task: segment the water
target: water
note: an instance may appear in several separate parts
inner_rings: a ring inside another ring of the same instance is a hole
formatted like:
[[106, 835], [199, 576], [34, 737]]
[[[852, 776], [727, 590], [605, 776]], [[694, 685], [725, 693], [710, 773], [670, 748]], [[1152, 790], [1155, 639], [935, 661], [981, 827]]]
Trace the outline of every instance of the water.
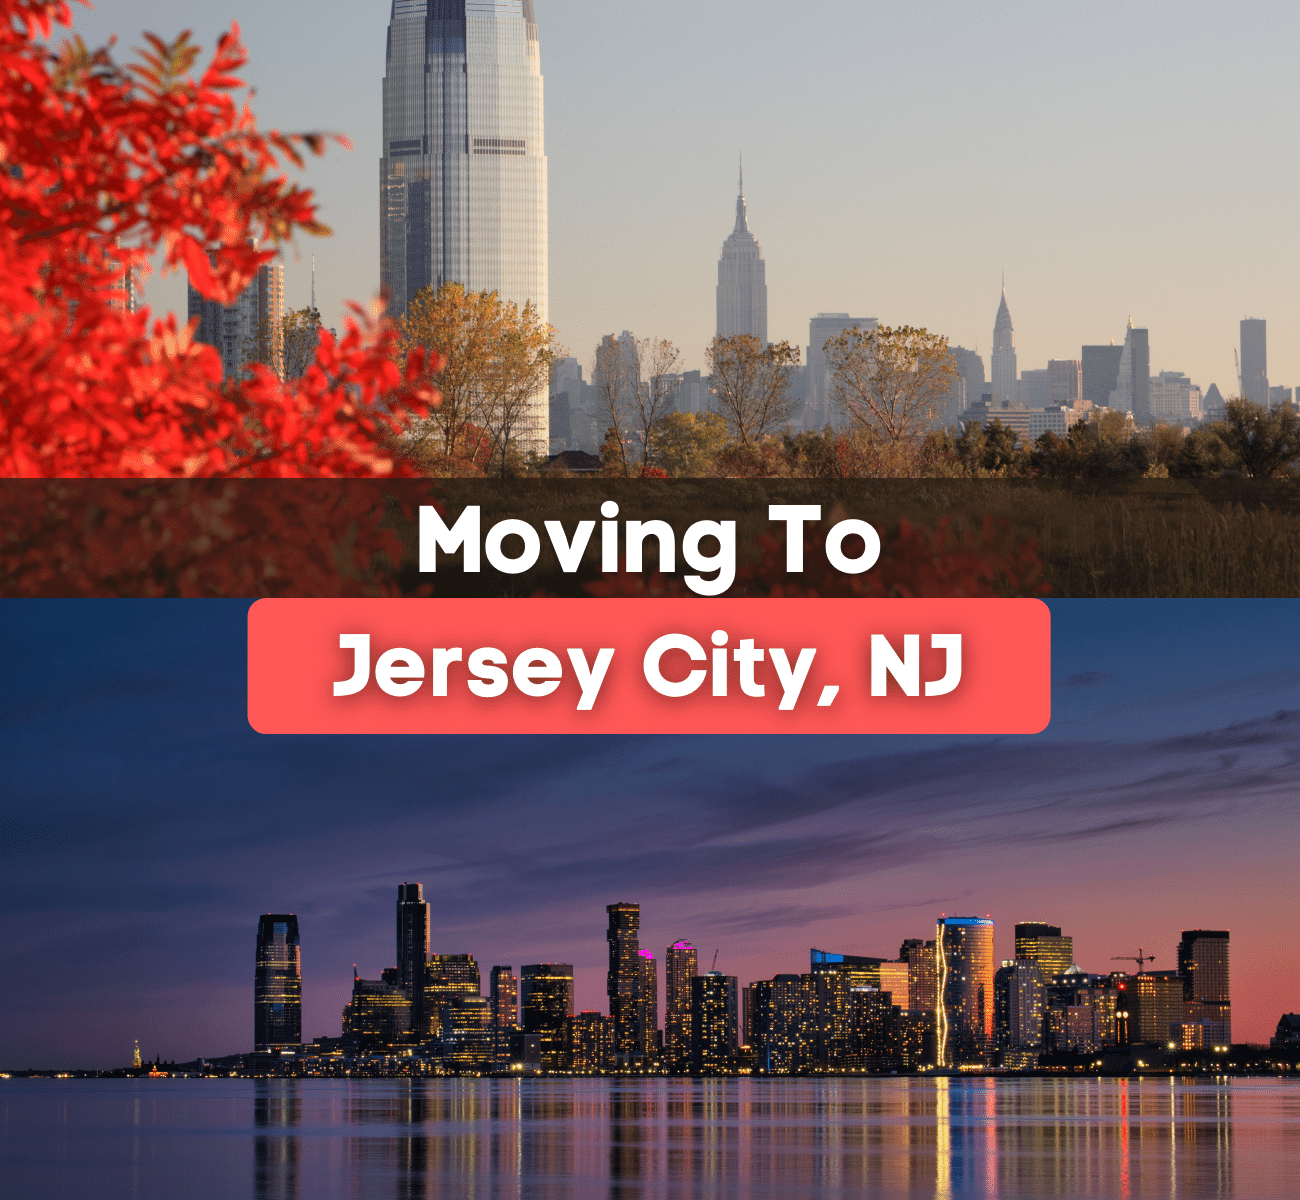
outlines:
[[1257, 1080], [939, 1079], [890, 1077], [849, 1080], [270, 1080], [0, 1080], [0, 1195], [17, 1199], [202, 1200], [245, 1196], [265, 1200], [465, 1198], [469, 1200], [684, 1200], [697, 1198], [946, 1197], [1232, 1197], [1267, 1200], [1300, 1195], [1300, 1081]]

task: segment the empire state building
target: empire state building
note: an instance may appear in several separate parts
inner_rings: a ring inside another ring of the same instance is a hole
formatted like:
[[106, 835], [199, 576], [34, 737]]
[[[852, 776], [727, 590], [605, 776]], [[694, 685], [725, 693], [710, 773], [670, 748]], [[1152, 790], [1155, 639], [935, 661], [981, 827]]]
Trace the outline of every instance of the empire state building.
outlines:
[[724, 338], [745, 334], [753, 336], [766, 346], [767, 340], [767, 290], [765, 280], [765, 264], [762, 258], [760, 245], [748, 227], [742, 173], [740, 180], [734, 229], [724, 244], [718, 267], [717, 308], [717, 337]]

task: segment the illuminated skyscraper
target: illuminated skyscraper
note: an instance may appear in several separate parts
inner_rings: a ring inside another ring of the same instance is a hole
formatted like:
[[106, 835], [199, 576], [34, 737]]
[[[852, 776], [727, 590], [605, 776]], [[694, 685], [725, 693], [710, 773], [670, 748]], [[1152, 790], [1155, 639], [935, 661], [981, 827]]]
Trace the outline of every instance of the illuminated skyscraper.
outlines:
[[540, 1041], [541, 1067], [546, 1070], [561, 1070], [564, 1055], [566, 1019], [574, 1014], [574, 991], [573, 968], [571, 964], [542, 963], [520, 967], [520, 1006], [524, 1033], [537, 1035]]
[[608, 922], [607, 939], [609, 954], [607, 981], [610, 1014], [614, 1022], [615, 1054], [633, 1056], [644, 1052], [644, 1039], [641, 1020], [641, 1002], [644, 974], [639, 953], [640, 907], [633, 903], [615, 903], [607, 906]]
[[658, 983], [656, 963], [652, 951], [641, 948], [638, 952], [641, 968], [641, 978], [638, 1011], [638, 1052], [649, 1057], [655, 1056], [659, 1050], [658, 1009]]
[[665, 1056], [669, 1070], [680, 1071], [688, 1070], [690, 1053], [690, 1023], [691, 981], [698, 973], [697, 951], [688, 940], [679, 940], [667, 948], [665, 959], [665, 1003], [664, 1042]]
[[737, 979], [716, 970], [694, 978], [691, 982], [692, 1004], [691, 1071], [698, 1076], [728, 1072], [734, 1066], [738, 1045], [738, 998]]
[[[543, 126], [543, 84], [533, 0], [392, 0], [383, 89], [383, 153], [380, 163], [381, 282], [394, 315], [402, 315], [419, 290], [457, 281], [471, 291], [492, 291], [521, 307], [531, 302], [543, 324], [548, 321], [547, 176]], [[546, 451], [546, 392], [538, 395], [530, 448]]]
[[942, 917], [937, 921], [936, 948], [938, 1014], [937, 1063], [943, 1068], [984, 1062], [991, 1044], [993, 1009], [994, 959], [993, 955], [994, 923], [990, 918], [964, 917]]
[[1049, 983], [1057, 976], [1065, 973], [1074, 965], [1072, 937], [1062, 935], [1061, 928], [1038, 922], [1018, 922], [1015, 926], [1015, 955], [1017, 959], [1027, 959], [1037, 963], [1043, 983]]
[[411, 1028], [423, 1032], [428, 1029], [424, 1008], [424, 966], [429, 957], [430, 935], [429, 904], [423, 900], [422, 884], [405, 883], [398, 886], [396, 910], [396, 960], [397, 983], [412, 1001]]
[[1201, 1044], [1231, 1044], [1231, 1020], [1229, 932], [1221, 930], [1192, 930], [1183, 932], [1178, 951], [1179, 973], [1183, 982], [1184, 1024], [1205, 1026], [1207, 1035]]
[[1043, 978], [1036, 962], [1027, 958], [1019, 958], [1013, 961], [1004, 961], [996, 973], [994, 982], [995, 1000], [994, 1024], [996, 1044], [1002, 1049], [1024, 1051], [1040, 1048], [1042, 1042], [1044, 1010], [1044, 991]]
[[399, 1042], [410, 1029], [412, 1004], [406, 992], [394, 982], [362, 980], [354, 969], [354, 985], [351, 1000], [343, 1011], [342, 1036], [355, 1051], [364, 1053], [385, 1050]]
[[518, 1026], [518, 980], [509, 965], [498, 965], [492, 967], [490, 978], [490, 995], [493, 1024], [500, 1030], [512, 1030]]
[[995, 405], [1001, 401], [1016, 403], [1018, 374], [1013, 325], [1006, 298], [1004, 286], [995, 322], [991, 360], [991, 389]]
[[718, 267], [717, 306], [717, 336], [721, 338], [749, 335], [767, 344], [767, 290], [765, 280], [765, 265], [758, 242], [748, 227], [742, 172], [739, 185], [734, 229], [724, 244]]
[[301, 968], [298, 923], [294, 914], [267, 914], [259, 918], [257, 939], [254, 999], [255, 1003], [255, 1052], [296, 1048], [301, 1045]]
[[908, 1006], [912, 1012], [933, 1012], [937, 1009], [936, 988], [935, 943], [916, 938], [904, 940], [900, 948], [899, 960], [908, 963]]
[[474, 997], [480, 995], [481, 981], [478, 964], [471, 954], [431, 955], [424, 965], [424, 985], [422, 991], [422, 1025], [413, 1026], [423, 1035], [438, 1037], [453, 1023], [453, 1006], [458, 998], [467, 996]]

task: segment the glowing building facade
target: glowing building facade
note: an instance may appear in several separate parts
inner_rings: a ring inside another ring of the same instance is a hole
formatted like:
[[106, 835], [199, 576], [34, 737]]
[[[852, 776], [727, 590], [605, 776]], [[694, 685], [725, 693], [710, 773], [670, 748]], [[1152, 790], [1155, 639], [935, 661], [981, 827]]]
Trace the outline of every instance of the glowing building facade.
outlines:
[[255, 1009], [255, 1052], [298, 1048], [301, 1043], [301, 967], [298, 922], [294, 914], [265, 914], [258, 919], [254, 997]]
[[[380, 162], [381, 285], [394, 315], [402, 315], [419, 290], [457, 281], [471, 291], [493, 291], [521, 307], [531, 302], [541, 323], [548, 322], [547, 173], [543, 131], [543, 87], [534, 0], [392, 0], [383, 89], [383, 155]], [[530, 411], [526, 447], [545, 453], [547, 437], [546, 395], [543, 391]]]
[[937, 1066], [954, 1067], [985, 1063], [992, 1041], [994, 1006], [994, 921], [990, 918], [944, 916], [938, 920], [935, 940], [937, 1011]]
[[664, 1045], [665, 1058], [670, 1071], [684, 1071], [688, 1069], [690, 1056], [690, 1030], [691, 980], [698, 975], [697, 951], [689, 941], [679, 940], [668, 947], [665, 957], [665, 1000]]

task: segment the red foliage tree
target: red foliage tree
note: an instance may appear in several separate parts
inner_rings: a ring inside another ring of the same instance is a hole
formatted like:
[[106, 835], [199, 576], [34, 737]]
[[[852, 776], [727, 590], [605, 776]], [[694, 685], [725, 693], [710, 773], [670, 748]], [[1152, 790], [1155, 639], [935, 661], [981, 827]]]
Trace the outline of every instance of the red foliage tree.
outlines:
[[124, 279], [161, 248], [168, 268], [186, 267], [191, 283], [208, 298], [231, 303], [273, 251], [254, 249], [252, 238], [278, 243], [298, 229], [319, 234], [311, 192], [286, 181], [279, 168], [323, 149], [324, 137], [259, 131], [251, 113], [231, 98], [246, 57], [235, 29], [223, 37], [198, 81], [188, 76], [200, 53], [185, 34], [170, 44], [150, 35], [148, 51], [126, 69], [75, 39], [52, 51], [44, 42], [55, 24], [70, 25], [70, 9], [62, 0], [0, 0], [0, 419], [0, 474], [11, 476], [191, 477], [196, 476], [387, 476], [403, 468], [383, 443], [405, 411], [423, 412], [435, 398], [418, 355], [403, 374], [394, 363], [395, 330], [356, 311], [339, 343], [324, 333], [315, 362], [302, 379], [283, 385], [266, 366], [222, 387], [219, 356], [170, 318], [149, 325], [149, 312], [124, 312]]
[[[156, 480], [333, 478], [380, 479], [416, 473], [395, 450], [402, 421], [438, 402], [429, 377], [440, 365], [414, 353], [403, 371], [395, 364], [396, 331], [382, 315], [368, 316], [355, 306], [340, 340], [323, 332], [314, 362], [301, 378], [285, 384], [265, 365], [223, 383], [219, 354], [174, 321], [125, 310], [125, 281], [157, 252], [208, 298], [230, 304], [275, 251], [271, 248], [300, 231], [322, 234], [311, 192], [287, 181], [281, 169], [325, 148], [326, 137], [260, 131], [251, 112], [233, 99], [246, 58], [236, 27], [223, 37], [197, 80], [190, 75], [201, 53], [184, 33], [171, 44], [151, 35], [137, 62], [123, 68], [106, 49], [90, 50], [77, 38], [50, 49], [51, 31], [72, 21], [63, 0], [0, 0], [0, 476]], [[0, 591], [21, 594], [257, 594], [357, 590], [374, 553], [400, 551], [382, 524], [384, 500], [376, 490], [279, 493], [197, 483], [100, 488], [8, 486], [0, 519]]]

